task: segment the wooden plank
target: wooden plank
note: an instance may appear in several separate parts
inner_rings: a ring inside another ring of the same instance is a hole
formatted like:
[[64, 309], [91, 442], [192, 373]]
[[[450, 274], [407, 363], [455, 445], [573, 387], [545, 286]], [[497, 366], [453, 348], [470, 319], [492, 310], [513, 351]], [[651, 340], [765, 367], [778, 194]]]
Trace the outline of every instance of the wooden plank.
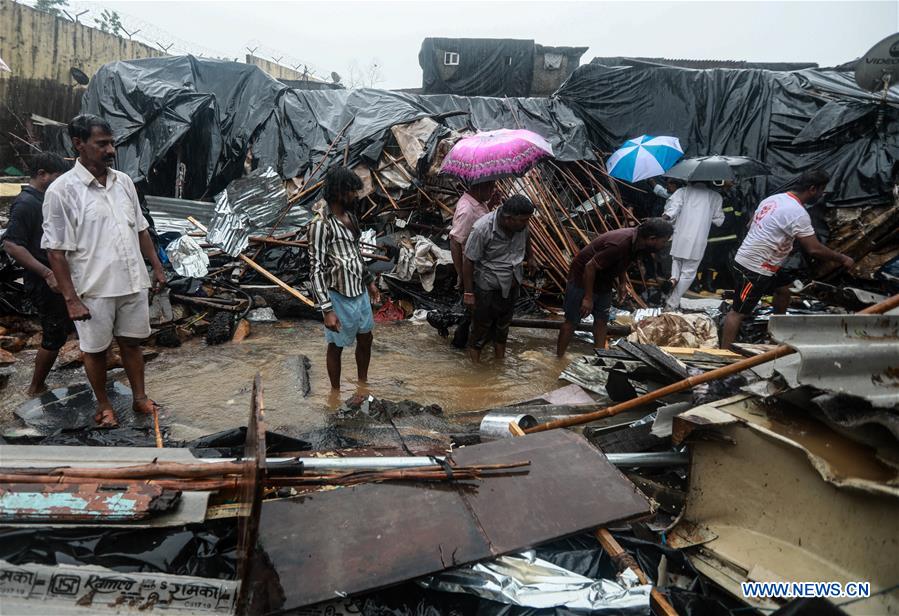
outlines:
[[370, 484], [263, 503], [260, 530], [260, 547], [274, 571], [263, 574], [279, 582], [278, 592], [270, 592], [268, 610], [289, 610], [325, 600], [343, 593], [355, 594], [395, 584], [444, 569], [530, 547], [552, 540], [649, 513], [649, 503], [632, 484], [583, 438], [569, 431], [554, 431], [539, 435], [511, 438], [457, 450], [452, 454], [456, 464], [461, 465], [531, 461], [527, 472], [488, 478], [465, 484]]
[[255, 593], [260, 591], [258, 585], [247, 583], [257, 547], [263, 492], [262, 481], [266, 472], [266, 442], [263, 391], [261, 373], [256, 373], [253, 383], [251, 398], [251, 408], [248, 422], [244, 452], [244, 474], [241, 479], [240, 498], [240, 508], [238, 520], [237, 566], [237, 579], [243, 580], [237, 598], [237, 614], [246, 614]]
[[681, 347], [661, 346], [660, 349], [665, 352], [675, 356], [691, 356], [698, 353], [741, 360], [742, 356], [729, 350], [713, 348], [699, 348]]

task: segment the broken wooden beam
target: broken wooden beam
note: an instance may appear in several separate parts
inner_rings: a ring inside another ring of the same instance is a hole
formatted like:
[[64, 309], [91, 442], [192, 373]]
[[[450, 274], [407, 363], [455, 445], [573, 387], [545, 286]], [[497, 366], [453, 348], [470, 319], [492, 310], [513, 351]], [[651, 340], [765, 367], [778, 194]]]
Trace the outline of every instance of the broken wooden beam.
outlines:
[[[596, 533], [596, 537], [604, 550], [618, 567], [619, 571], [623, 571], [628, 568], [632, 569], [642, 584], [653, 584], [639, 566], [634, 558], [618, 543], [607, 529], [601, 528]], [[650, 597], [651, 606], [657, 616], [678, 616], [677, 612], [670, 603], [665, 595], [653, 586]]]

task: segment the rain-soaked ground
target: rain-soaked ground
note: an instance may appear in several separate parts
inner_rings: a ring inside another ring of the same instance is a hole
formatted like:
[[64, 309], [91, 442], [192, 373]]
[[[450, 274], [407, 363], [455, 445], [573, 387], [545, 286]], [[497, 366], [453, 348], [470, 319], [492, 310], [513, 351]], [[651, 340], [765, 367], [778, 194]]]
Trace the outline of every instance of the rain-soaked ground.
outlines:
[[[253, 324], [250, 336], [242, 342], [209, 347], [199, 338], [190, 340], [177, 349], [159, 349], [160, 355], [146, 364], [147, 391], [163, 408], [162, 421], [170, 427], [172, 438], [186, 439], [246, 424], [251, 383], [256, 371], [262, 373], [267, 422], [271, 430], [294, 434], [321, 428], [340, 403], [358, 391], [352, 348], [344, 352], [343, 386], [339, 394], [331, 392], [324, 364], [325, 345], [320, 322], [302, 320], [284, 321], [273, 324]], [[485, 409], [532, 398], [566, 384], [557, 378], [574, 354], [590, 352], [586, 344], [575, 339], [567, 359], [555, 357], [555, 330], [511, 329], [505, 362], [496, 362], [489, 347], [484, 352], [485, 361], [479, 366], [471, 365], [464, 352], [454, 349], [426, 323], [396, 322], [376, 327], [367, 393], [393, 400], [409, 399], [424, 405], [437, 404], [447, 413]], [[34, 351], [18, 353], [17, 372], [0, 395], [0, 427], [7, 428], [22, 425], [11, 412], [26, 399], [23, 393], [29, 379]], [[55, 370], [47, 383], [53, 388], [85, 381], [83, 369]], [[305, 399], [302, 392], [302, 355], [309, 357], [311, 392]], [[124, 374], [118, 370], [111, 376], [126, 383]]]

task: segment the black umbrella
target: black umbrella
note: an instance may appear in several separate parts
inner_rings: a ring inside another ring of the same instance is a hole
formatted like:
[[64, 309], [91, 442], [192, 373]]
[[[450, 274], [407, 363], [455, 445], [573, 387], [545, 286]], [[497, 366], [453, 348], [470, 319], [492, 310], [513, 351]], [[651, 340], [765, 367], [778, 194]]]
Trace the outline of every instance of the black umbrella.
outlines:
[[668, 170], [665, 176], [690, 182], [704, 181], [708, 182], [713, 181], [739, 180], [762, 175], [769, 175], [772, 171], [764, 164], [751, 158], [740, 156], [702, 156], [682, 160]]

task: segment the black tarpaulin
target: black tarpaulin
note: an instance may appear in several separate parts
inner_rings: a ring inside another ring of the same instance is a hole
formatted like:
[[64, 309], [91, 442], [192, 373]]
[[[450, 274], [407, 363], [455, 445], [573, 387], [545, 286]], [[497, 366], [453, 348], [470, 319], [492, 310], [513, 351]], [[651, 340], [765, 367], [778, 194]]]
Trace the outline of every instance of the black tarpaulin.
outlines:
[[562, 102], [548, 98], [504, 98], [421, 95], [373, 89], [312, 91], [288, 88], [253, 65], [183, 56], [119, 62], [104, 65], [91, 82], [83, 101], [82, 112], [97, 114], [111, 122], [117, 141], [117, 167], [138, 182], [148, 179], [151, 194], [170, 194], [174, 184], [174, 170], [179, 149], [188, 171], [184, 198], [210, 197], [242, 173], [246, 155], [251, 151], [256, 167], [272, 166], [283, 178], [304, 177], [315, 167], [343, 127], [350, 123], [345, 134], [331, 153], [332, 161], [342, 160], [347, 140], [350, 144], [348, 164], [353, 165], [363, 160], [373, 165], [380, 155], [390, 127], [434, 115], [445, 128], [480, 130], [503, 128], [527, 128], [549, 139], [559, 160], [593, 158], [585, 126]]
[[829, 204], [841, 206], [889, 202], [893, 168], [899, 158], [899, 89], [894, 88], [885, 103], [856, 86], [849, 73], [814, 69], [790, 72], [776, 72], [757, 69], [729, 69], [697, 70], [657, 66], [609, 67], [601, 65], [580, 66], [555, 95], [585, 122], [595, 145], [610, 153], [627, 139], [646, 134], [677, 136], [681, 140], [686, 156], [721, 154], [750, 156], [771, 165], [774, 175], [753, 181], [755, 200], [784, 187], [804, 170], [821, 167], [832, 175]]
[[519, 97], [530, 95], [534, 66], [535, 45], [533, 40], [501, 39], [477, 39], [425, 38], [419, 53], [419, 63], [423, 72], [423, 92], [430, 94], [453, 94], [466, 96]]
[[658, 66], [616, 67], [589, 64], [578, 68], [552, 98], [470, 97], [447, 94], [421, 95], [374, 89], [315, 91], [290, 89], [252, 65], [183, 56], [119, 62], [103, 66], [91, 82], [83, 101], [83, 111], [101, 115], [112, 123], [118, 143], [117, 167], [138, 181], [148, 178], [150, 194], [171, 195], [178, 152], [187, 166], [186, 198], [210, 197], [242, 173], [246, 155], [252, 150], [255, 166], [271, 166], [284, 178], [308, 176], [343, 127], [350, 125], [323, 168], [342, 159], [349, 141], [349, 164], [377, 162], [391, 126], [433, 116], [446, 129], [490, 130], [500, 128], [527, 128], [549, 139], [560, 161], [593, 158], [593, 147], [611, 152], [627, 139], [646, 133], [679, 137], [688, 156], [722, 154], [751, 156], [773, 167], [774, 175], [750, 182], [753, 201], [782, 188], [802, 171], [820, 166], [832, 174], [829, 205], [868, 205], [888, 202], [899, 151], [899, 88], [893, 88], [886, 101], [857, 87], [849, 73], [814, 69], [786, 72], [746, 69], [697, 70]]
[[861, 90], [855, 83], [850, 73], [831, 71], [805, 70], [792, 73], [776, 73], [771, 108], [771, 119], [765, 160], [775, 172], [772, 182], [776, 185], [783, 184], [806, 169], [819, 167], [831, 173], [829, 204], [843, 206], [890, 202], [894, 169], [899, 159], [899, 89], [893, 88], [884, 104], [879, 96]]
[[117, 168], [137, 181], [152, 180], [152, 168], [167, 156], [176, 144], [182, 143], [182, 160], [187, 164], [189, 197], [209, 196], [222, 189], [227, 182], [241, 174], [244, 157], [252, 136], [272, 115], [279, 95], [288, 88], [253, 65], [226, 61], [181, 56], [114, 62], [103, 66], [91, 80], [82, 102], [82, 112], [97, 114], [109, 121], [114, 131], [117, 147]]
[[[512, 98], [468, 97], [445, 95], [419, 95], [375, 89], [316, 91], [290, 90], [280, 99], [277, 110], [277, 121], [266, 125], [255, 140], [253, 150], [261, 165], [271, 165], [279, 170], [284, 177], [302, 176], [313, 168], [343, 127], [352, 120], [340, 143], [350, 142], [348, 162], [352, 165], [364, 159], [372, 165], [379, 157], [391, 126], [411, 122], [424, 117], [437, 117], [441, 123], [451, 129], [481, 131], [502, 128], [526, 128], [550, 140], [556, 157], [561, 160], [593, 159], [585, 125], [560, 101], [547, 98]], [[335, 147], [332, 151], [333, 158], [343, 158], [343, 147]]]

